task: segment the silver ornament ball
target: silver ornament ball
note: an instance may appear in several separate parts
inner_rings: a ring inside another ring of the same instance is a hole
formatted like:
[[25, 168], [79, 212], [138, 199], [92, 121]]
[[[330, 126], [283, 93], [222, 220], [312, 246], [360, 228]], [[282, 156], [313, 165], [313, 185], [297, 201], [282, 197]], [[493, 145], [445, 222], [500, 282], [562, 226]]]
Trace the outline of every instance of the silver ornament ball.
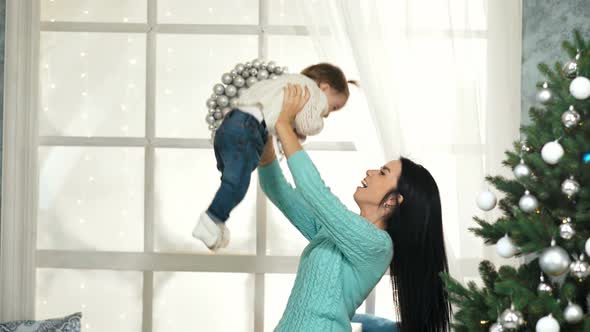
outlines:
[[258, 69], [255, 68], [251, 68], [249, 71], [251, 77], [256, 77], [258, 73]]
[[233, 81], [233, 85], [238, 88], [243, 87], [245, 84], [245, 79], [243, 77], [239, 76], [237, 76]]
[[575, 230], [570, 222], [566, 222], [566, 223], [561, 224], [559, 228], [560, 233], [560, 237], [567, 240], [571, 239], [575, 234], [576, 233]]
[[245, 66], [246, 69], [248, 69], [252, 67], [252, 63], [250, 62], [245, 62], [244, 66]]
[[499, 318], [499, 322], [503, 328], [508, 329], [516, 329], [524, 324], [524, 320], [523, 315], [513, 307], [507, 309], [501, 314]]
[[267, 71], [272, 73], [272, 71], [273, 73], [276, 67], [276, 63], [274, 61], [270, 61], [270, 63], [269, 61], [266, 67]]
[[229, 99], [229, 107], [232, 108], [236, 108], [238, 104], [238, 98], [236, 97]]
[[568, 253], [562, 248], [553, 244], [551, 247], [544, 249], [539, 259], [539, 264], [542, 271], [548, 275], [556, 277], [561, 275], [567, 271], [571, 262]]
[[497, 322], [490, 327], [489, 332], [504, 332], [504, 330], [501, 324]]
[[580, 123], [581, 117], [579, 113], [575, 110], [573, 105], [571, 106], [570, 106], [568, 110], [563, 113], [561, 117], [562, 122], [566, 128], [570, 128], [574, 127]]
[[220, 107], [224, 107], [228, 105], [229, 103], [229, 98], [227, 96], [223, 95], [217, 99], [217, 103]]
[[250, 74], [249, 70], [251, 69], [244, 69], [246, 70], [242, 71], [241, 76], [242, 78], [246, 79], [251, 76], [250, 75]]
[[245, 68], [245, 67], [242, 63], [238, 63], [234, 68], [234, 69], [238, 74], [242, 74], [241, 73]]
[[252, 67], [256, 69], [259, 69], [261, 64], [261, 61], [257, 59], [255, 60], [253, 60], [252, 63]]
[[225, 89], [225, 95], [228, 97], [233, 97], [237, 94], [237, 90], [236, 86], [232, 85], [227, 85]]
[[569, 197], [571, 197], [575, 195], [579, 192], [580, 186], [580, 184], [572, 177], [569, 178], [565, 180], [564, 180], [561, 186], [561, 191]]
[[585, 257], [581, 254], [580, 257], [570, 264], [569, 268], [572, 275], [580, 279], [585, 278], [589, 275], [590, 275], [590, 265], [582, 259]]
[[262, 69], [258, 72], [257, 79], [259, 80], [263, 80], [268, 79], [269, 75], [268, 71]]
[[218, 120], [222, 118], [223, 116], [221, 111], [218, 111], [213, 114], [214, 120]]
[[216, 130], [216, 128], [214, 124], [210, 124], [208, 127], [208, 129], [212, 131], [215, 130]]
[[578, 66], [576, 61], [574, 60], [570, 60], [572, 61], [568, 61], [563, 67], [563, 71], [566, 77], [571, 78], [575, 78], [577, 75]]
[[283, 73], [283, 67], [277, 66], [276, 66], [274, 70], [274, 73], [278, 75], [284, 74]]
[[564, 310], [564, 317], [567, 322], [573, 324], [580, 322], [583, 318], [584, 317], [584, 313], [582, 307], [579, 305], [571, 302], [570, 301], [568, 305]]
[[528, 177], [531, 175], [531, 171], [529, 167], [523, 162], [525, 161], [521, 159], [520, 163], [516, 166], [514, 167], [513, 172], [515, 176], [515, 177], [519, 179]]
[[218, 95], [223, 95], [225, 90], [225, 89], [223, 85], [218, 83], [219, 84], [215, 84], [213, 88], [214, 93]]
[[230, 84], [232, 82], [233, 78], [231, 74], [229, 73], [224, 73], [221, 78], [222, 83], [226, 84]]
[[238, 97], [241, 97], [243, 93], [248, 89], [246, 88], [241, 88], [239, 89], [238, 90], [238, 94], [237, 92]]
[[214, 108], [209, 108], [208, 110], [208, 114], [209, 114], [211, 115], [215, 113], [216, 109]]
[[246, 81], [247, 88], [248, 87], [250, 87], [257, 83], [259, 81], [254, 77], [249, 77]]
[[552, 287], [548, 284], [544, 282], [540, 282], [537, 288], [538, 292], [543, 293], [551, 293], [552, 291]]
[[209, 98], [206, 103], [208, 108], [215, 108], [217, 105], [216, 100], [215, 100], [211, 98]]
[[214, 115], [210, 114], [207, 114], [206, 119], [207, 124], [210, 125], [214, 124], [215, 120]]
[[529, 213], [535, 211], [538, 207], [538, 201], [535, 196], [531, 195], [529, 191], [525, 191], [525, 194], [520, 198], [519, 202], [519, 206], [522, 211], [526, 213]]

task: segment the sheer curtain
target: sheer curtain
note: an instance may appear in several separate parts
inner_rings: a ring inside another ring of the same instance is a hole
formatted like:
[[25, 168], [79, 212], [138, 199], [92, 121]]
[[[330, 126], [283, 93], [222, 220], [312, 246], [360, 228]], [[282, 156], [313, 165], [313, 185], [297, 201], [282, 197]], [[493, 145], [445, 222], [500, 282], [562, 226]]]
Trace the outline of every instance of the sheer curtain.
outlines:
[[[421, 163], [433, 173], [441, 190], [447, 251], [452, 276], [462, 281], [479, 280], [477, 265], [484, 258], [499, 264], [515, 263], [498, 258], [493, 247], [487, 247], [467, 229], [475, 225], [471, 216], [483, 214], [475, 206], [475, 196], [485, 187], [484, 178], [488, 173], [509, 175], [510, 171], [501, 167], [503, 152], [511, 147], [511, 142], [519, 138], [520, 100], [521, 1], [505, 0], [494, 1], [476, 0], [310, 0], [300, 2], [315, 47], [322, 60], [353, 68], [351, 78], [358, 78], [365, 97], [374, 131], [363, 137], [379, 142], [376, 147], [362, 139], [356, 142], [360, 150], [371, 150], [386, 161], [403, 155]], [[497, 217], [489, 212], [485, 217], [491, 219]]]

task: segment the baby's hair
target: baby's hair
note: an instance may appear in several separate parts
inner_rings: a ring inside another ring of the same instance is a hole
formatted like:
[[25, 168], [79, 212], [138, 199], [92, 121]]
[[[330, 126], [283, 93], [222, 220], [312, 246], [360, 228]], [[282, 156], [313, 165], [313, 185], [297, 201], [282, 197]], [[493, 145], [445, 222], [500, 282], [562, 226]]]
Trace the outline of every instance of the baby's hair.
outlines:
[[354, 80], [347, 80], [344, 74], [340, 68], [334, 65], [327, 63], [320, 63], [308, 67], [302, 70], [301, 73], [302, 74], [317, 82], [318, 86], [321, 83], [327, 83], [334, 89], [340, 93], [342, 93], [347, 97], [349, 97], [350, 93], [348, 86], [348, 84], [352, 84], [358, 87], [358, 82]]

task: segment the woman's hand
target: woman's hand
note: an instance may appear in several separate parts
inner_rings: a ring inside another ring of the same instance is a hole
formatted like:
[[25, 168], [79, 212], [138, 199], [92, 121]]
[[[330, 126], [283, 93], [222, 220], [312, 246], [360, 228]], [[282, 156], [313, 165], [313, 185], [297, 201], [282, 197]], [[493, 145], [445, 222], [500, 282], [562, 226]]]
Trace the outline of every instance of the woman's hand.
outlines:
[[284, 90], [284, 97], [282, 109], [275, 125], [276, 132], [281, 144], [286, 157], [288, 158], [296, 152], [302, 149], [298, 136], [301, 137], [293, 128], [293, 123], [297, 114], [302, 110], [305, 104], [309, 99], [310, 94], [308, 89], [304, 88], [299, 85], [288, 85]]
[[284, 96], [282, 110], [277, 120], [277, 124], [279, 122], [287, 123], [292, 125], [295, 120], [296, 115], [301, 111], [309, 99], [310, 95], [309, 91], [307, 87], [304, 88], [300, 85], [295, 85], [289, 84], [283, 88]]

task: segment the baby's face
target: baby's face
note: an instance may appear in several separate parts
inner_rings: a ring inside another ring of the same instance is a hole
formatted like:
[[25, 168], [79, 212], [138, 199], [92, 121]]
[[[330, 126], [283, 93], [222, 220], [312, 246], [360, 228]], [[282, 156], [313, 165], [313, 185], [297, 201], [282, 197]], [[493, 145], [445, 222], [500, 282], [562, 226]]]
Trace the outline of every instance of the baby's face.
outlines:
[[322, 115], [326, 119], [330, 113], [337, 111], [343, 108], [347, 102], [348, 98], [344, 93], [339, 92], [335, 90], [328, 84], [322, 83], [319, 88], [326, 94], [327, 98], [328, 108], [328, 112]]

